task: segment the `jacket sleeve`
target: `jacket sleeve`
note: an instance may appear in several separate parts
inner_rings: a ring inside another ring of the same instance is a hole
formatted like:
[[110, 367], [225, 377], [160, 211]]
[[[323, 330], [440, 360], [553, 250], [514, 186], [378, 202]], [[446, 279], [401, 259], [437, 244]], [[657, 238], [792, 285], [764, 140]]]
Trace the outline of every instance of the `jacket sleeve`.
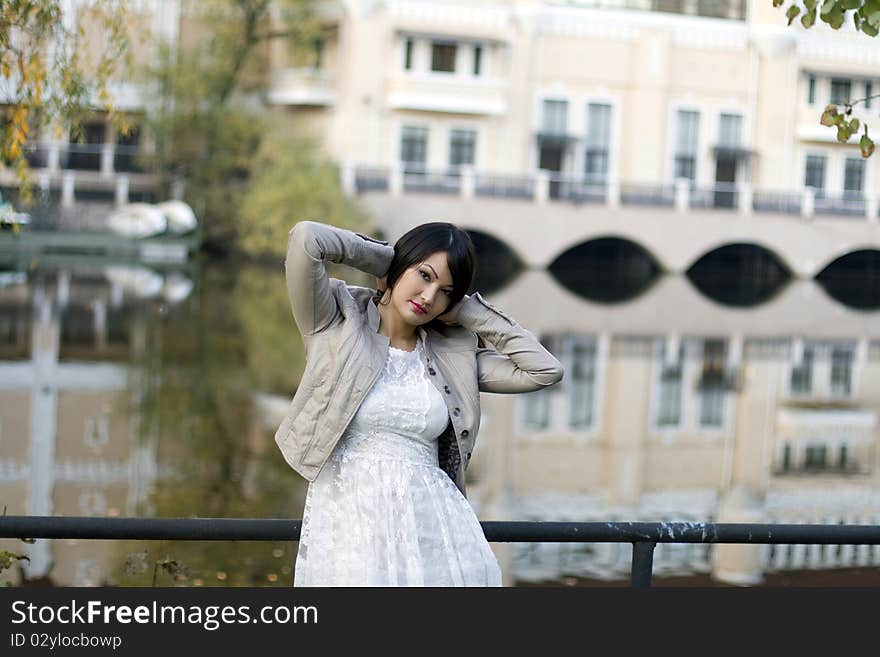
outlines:
[[484, 392], [505, 393], [527, 392], [551, 386], [561, 380], [564, 372], [561, 364], [540, 342], [531, 332], [525, 329], [510, 317], [488, 304], [478, 292], [464, 301], [458, 311], [457, 322], [474, 333], [495, 348], [478, 348], [476, 354], [478, 371], [479, 389]]
[[395, 250], [385, 242], [343, 229], [311, 221], [299, 221], [290, 232], [285, 266], [286, 284], [294, 318], [302, 336], [310, 336], [325, 329], [339, 316], [340, 312], [331, 290], [324, 261], [345, 264], [375, 276], [380, 277], [386, 274]]

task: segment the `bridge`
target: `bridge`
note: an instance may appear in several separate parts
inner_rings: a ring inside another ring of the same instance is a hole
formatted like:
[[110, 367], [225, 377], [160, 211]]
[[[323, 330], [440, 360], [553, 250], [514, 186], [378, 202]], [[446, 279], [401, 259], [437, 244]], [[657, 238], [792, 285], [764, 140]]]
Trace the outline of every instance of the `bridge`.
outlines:
[[615, 238], [632, 242], [647, 251], [665, 273], [684, 273], [702, 257], [718, 248], [735, 244], [753, 244], [773, 254], [795, 278], [812, 279], [836, 259], [859, 250], [880, 250], [877, 199], [871, 196], [825, 197], [811, 189], [791, 191], [757, 190], [748, 185], [717, 185], [707, 188], [694, 188], [685, 180], [669, 185], [610, 182], [595, 185], [543, 171], [519, 176], [494, 176], [466, 170], [456, 175], [438, 173], [408, 174], [395, 170], [342, 165], [341, 176], [345, 192], [360, 201], [387, 235], [394, 239], [413, 226], [429, 221], [449, 221], [467, 230], [480, 232], [503, 242], [527, 267], [544, 268], [572, 247], [600, 238]]

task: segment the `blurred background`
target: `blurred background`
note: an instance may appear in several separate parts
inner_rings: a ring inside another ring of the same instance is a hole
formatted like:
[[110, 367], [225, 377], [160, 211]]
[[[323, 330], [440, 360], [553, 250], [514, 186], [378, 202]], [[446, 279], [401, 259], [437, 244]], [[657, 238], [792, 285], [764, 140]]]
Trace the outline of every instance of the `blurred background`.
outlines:
[[[72, 37], [71, 70], [96, 74], [97, 86], [52, 86], [52, 56], [34, 57], [36, 72], [4, 68], [0, 86], [6, 167], [0, 171], [5, 221], [0, 235], [0, 503], [9, 515], [301, 518], [306, 482], [286, 466], [272, 439], [303, 371], [304, 357], [288, 304], [282, 268], [288, 230], [299, 219], [314, 219], [393, 240], [425, 221], [451, 221], [470, 231], [479, 254], [478, 291], [535, 333], [565, 365], [565, 381], [550, 390], [516, 396], [484, 395], [481, 432], [468, 473], [468, 495], [481, 520], [655, 521], [880, 524], [880, 239], [876, 158], [863, 156], [856, 137], [845, 144], [819, 120], [827, 104], [854, 104], [846, 119], [876, 124], [880, 89], [880, 43], [850, 26], [805, 28], [767, 0], [598, 0], [594, 2], [422, 0], [269, 1], [265, 0], [146, 0], [115, 2], [65, 0], [34, 53], [58, 54]], [[0, 548], [16, 555], [0, 580], [15, 585], [290, 585], [296, 544], [4, 540]], [[880, 546], [755, 546], [720, 549], [707, 545], [659, 544], [654, 556], [654, 585], [880, 585]], [[508, 585], [626, 585], [632, 556], [630, 544], [494, 544]], [[331, 274], [372, 287], [369, 277], [340, 266]], [[75, 113], [51, 104], [77, 92], [82, 107]], [[22, 133], [22, 101], [35, 113]], [[33, 91], [42, 72], [46, 99]]]

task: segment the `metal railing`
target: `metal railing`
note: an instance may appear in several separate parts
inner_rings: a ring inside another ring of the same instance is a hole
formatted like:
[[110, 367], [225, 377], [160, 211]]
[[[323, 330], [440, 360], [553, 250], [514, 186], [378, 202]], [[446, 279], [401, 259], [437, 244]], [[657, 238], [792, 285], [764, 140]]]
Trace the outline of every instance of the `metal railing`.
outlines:
[[[532, 521], [481, 521], [481, 525], [488, 542], [607, 542], [632, 544], [631, 585], [639, 588], [651, 586], [654, 550], [658, 543], [767, 544], [856, 545], [880, 545], [880, 525], [750, 524], [675, 522], [554, 522]], [[120, 518], [21, 516], [1, 516], [0, 521], [0, 538], [55, 539], [168, 540], [248, 540], [259, 541], [300, 540], [301, 520], [220, 518]]]

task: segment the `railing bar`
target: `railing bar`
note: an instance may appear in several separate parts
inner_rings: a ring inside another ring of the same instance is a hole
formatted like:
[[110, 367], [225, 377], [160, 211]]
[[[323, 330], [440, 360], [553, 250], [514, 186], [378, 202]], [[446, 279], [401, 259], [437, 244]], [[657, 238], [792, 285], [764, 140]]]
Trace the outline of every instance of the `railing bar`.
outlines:
[[[493, 542], [632, 542], [688, 543], [880, 545], [880, 525], [738, 524], [709, 523], [623, 522], [515, 522], [485, 521], [481, 523], [487, 540]], [[184, 518], [117, 518], [26, 516], [2, 516], [0, 520], [0, 538], [71, 538], [94, 539], [171, 540], [298, 540], [301, 524], [300, 519]]]

